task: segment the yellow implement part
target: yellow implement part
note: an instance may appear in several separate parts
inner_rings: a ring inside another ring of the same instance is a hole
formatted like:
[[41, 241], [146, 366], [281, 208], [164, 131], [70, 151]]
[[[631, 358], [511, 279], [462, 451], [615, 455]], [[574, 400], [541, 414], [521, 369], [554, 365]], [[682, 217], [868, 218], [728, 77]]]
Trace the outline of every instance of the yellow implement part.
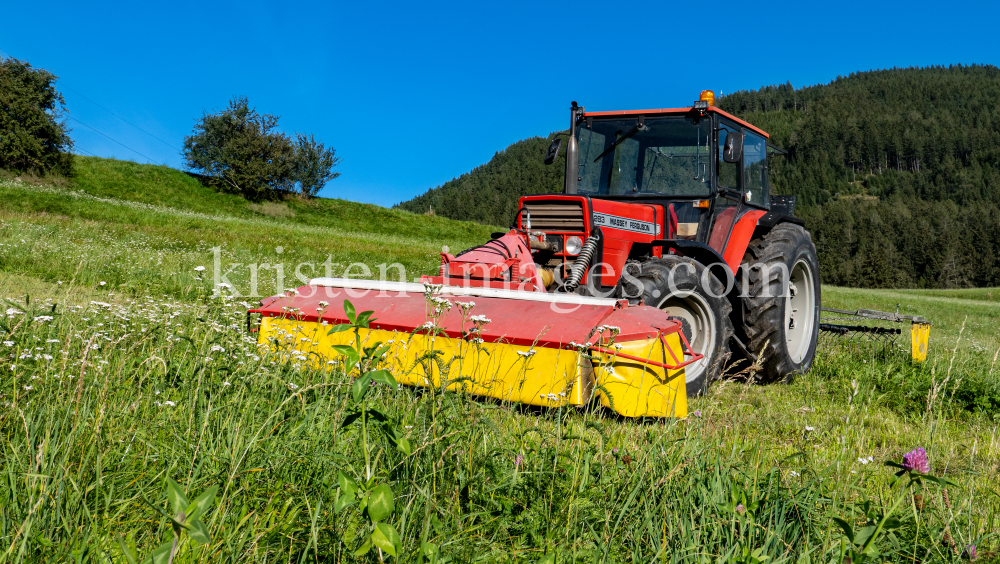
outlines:
[[930, 324], [913, 322], [911, 326], [911, 344], [912, 360], [915, 362], [922, 362], [926, 360], [928, 350], [929, 338]]
[[[598, 393], [603, 404], [626, 416], [685, 417], [687, 413], [685, 375], [684, 368], [670, 370], [604, 354], [597, 354], [596, 366]], [[675, 364], [674, 360], [657, 339], [623, 342], [617, 352], [666, 364]], [[683, 358], [679, 331], [665, 336], [666, 342], [678, 360]]]
[[[601, 402], [624, 416], [685, 417], [687, 413], [684, 369], [670, 370], [615, 358], [611, 355], [596, 355], [600, 360], [597, 371], [592, 367], [591, 360], [576, 350], [524, 346], [500, 343], [474, 344], [454, 338], [369, 329], [359, 332], [367, 347], [378, 342], [391, 346], [386, 356], [387, 366], [399, 383], [420, 387], [440, 386], [443, 378], [449, 388], [509, 401], [542, 406], [587, 405], [596, 389], [600, 389]], [[276, 317], [262, 317], [258, 344], [266, 347], [274, 340], [291, 345], [305, 356], [313, 356], [315, 365], [327, 360], [339, 357], [334, 345], [354, 345], [354, 331], [346, 331], [328, 335], [329, 326]], [[621, 343], [620, 352], [660, 362], [673, 363], [657, 338]], [[676, 332], [665, 337], [677, 358], [684, 359], [679, 339]]]

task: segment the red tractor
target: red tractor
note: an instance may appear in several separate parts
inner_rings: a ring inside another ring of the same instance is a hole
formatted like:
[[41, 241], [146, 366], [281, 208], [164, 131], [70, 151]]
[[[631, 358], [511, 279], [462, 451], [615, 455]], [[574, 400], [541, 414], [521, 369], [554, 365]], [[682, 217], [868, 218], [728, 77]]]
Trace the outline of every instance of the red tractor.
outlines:
[[[623, 299], [663, 310], [681, 323], [682, 331], [698, 361], [687, 365], [685, 375], [688, 396], [698, 395], [725, 372], [732, 355], [752, 361], [760, 360], [765, 381], [787, 380], [809, 369], [815, 354], [819, 326], [820, 282], [816, 249], [801, 220], [793, 216], [794, 198], [769, 195], [769, 158], [786, 152], [768, 143], [768, 133], [713, 106], [714, 94], [706, 90], [692, 107], [648, 110], [589, 112], [573, 102], [566, 154], [564, 193], [521, 197], [516, 225], [509, 233], [496, 233], [492, 241], [454, 256], [444, 253], [440, 277], [428, 277], [428, 282], [489, 288], [516, 285], [521, 290]], [[547, 153], [546, 164], [552, 164], [563, 143], [558, 136]]]
[[[260, 346], [335, 358], [355, 346], [357, 337], [386, 354], [382, 361], [400, 383], [416, 386], [440, 386], [509, 401], [552, 407], [586, 406], [599, 397], [602, 404], [628, 417], [685, 417], [687, 396], [699, 395], [728, 368], [733, 353], [760, 364], [766, 380], [786, 380], [809, 369], [815, 353], [819, 326], [820, 284], [816, 250], [800, 219], [794, 218], [792, 198], [769, 196], [769, 156], [784, 151], [768, 144], [767, 133], [712, 106], [714, 96], [708, 91], [690, 108], [588, 113], [573, 102], [566, 158], [566, 177], [564, 193], [522, 197], [515, 226], [488, 242], [454, 255], [442, 252], [439, 276], [424, 276], [420, 283], [318, 277], [294, 292], [265, 299], [260, 308]], [[562, 145], [557, 137], [545, 160], [552, 164]], [[326, 308], [346, 293], [353, 302], [341, 308]]]

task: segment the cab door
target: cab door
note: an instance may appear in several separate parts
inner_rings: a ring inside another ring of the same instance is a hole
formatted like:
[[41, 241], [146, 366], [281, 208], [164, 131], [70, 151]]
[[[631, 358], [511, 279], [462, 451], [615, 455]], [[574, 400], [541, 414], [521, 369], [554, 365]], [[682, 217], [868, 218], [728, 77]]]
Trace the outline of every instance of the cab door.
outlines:
[[716, 167], [715, 182], [716, 193], [712, 211], [713, 219], [707, 242], [709, 246], [718, 252], [720, 256], [724, 254], [733, 226], [743, 211], [743, 185], [742, 162], [736, 163], [725, 162], [723, 155], [725, 142], [728, 135], [742, 135], [742, 128], [724, 120], [719, 120], [719, 126], [716, 130]]

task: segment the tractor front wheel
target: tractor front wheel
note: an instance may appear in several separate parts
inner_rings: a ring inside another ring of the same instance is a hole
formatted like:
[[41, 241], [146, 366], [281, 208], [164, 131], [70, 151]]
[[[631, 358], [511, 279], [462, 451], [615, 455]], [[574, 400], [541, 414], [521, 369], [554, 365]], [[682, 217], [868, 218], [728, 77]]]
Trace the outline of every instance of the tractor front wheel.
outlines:
[[750, 241], [741, 267], [748, 273], [749, 285], [743, 297], [743, 328], [747, 338], [750, 354], [763, 355], [762, 376], [763, 381], [782, 381], [788, 383], [796, 376], [809, 370], [816, 352], [820, 312], [820, 279], [816, 248], [808, 232], [799, 225], [782, 222], [761, 238]]
[[704, 358], [685, 367], [685, 375], [687, 395], [693, 397], [704, 393], [712, 381], [721, 378], [727, 361], [730, 355], [729, 341], [734, 329], [730, 318], [731, 306], [725, 295], [725, 286], [702, 264], [689, 258], [671, 255], [642, 262], [641, 272], [636, 278], [641, 282], [643, 303], [661, 309], [680, 321], [683, 333], [694, 352], [702, 354]]

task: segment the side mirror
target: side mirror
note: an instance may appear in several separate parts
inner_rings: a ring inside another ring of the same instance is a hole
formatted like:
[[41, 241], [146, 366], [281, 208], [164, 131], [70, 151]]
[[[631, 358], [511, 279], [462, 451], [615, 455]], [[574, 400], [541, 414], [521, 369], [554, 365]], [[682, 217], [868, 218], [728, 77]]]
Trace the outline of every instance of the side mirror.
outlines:
[[739, 163], [743, 153], [744, 143], [744, 136], [742, 132], [727, 131], [723, 146], [723, 158], [726, 163]]
[[544, 159], [544, 164], [548, 165], [553, 164], [559, 153], [561, 146], [562, 138], [557, 138], [553, 140], [548, 149]]

